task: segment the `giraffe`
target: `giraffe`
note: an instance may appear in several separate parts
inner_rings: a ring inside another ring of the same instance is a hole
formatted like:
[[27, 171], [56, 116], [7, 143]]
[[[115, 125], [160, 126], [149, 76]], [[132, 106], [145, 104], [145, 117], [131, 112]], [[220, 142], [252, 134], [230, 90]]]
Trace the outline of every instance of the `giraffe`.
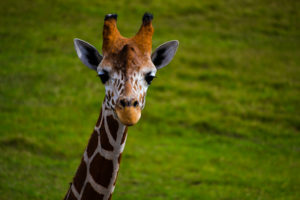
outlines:
[[132, 126], [138, 122], [141, 116], [141, 112], [145, 105], [145, 98], [147, 90], [152, 81], [155, 77], [157, 70], [169, 64], [176, 52], [179, 42], [175, 40], [167, 42], [161, 45], [151, 54], [153, 29], [152, 24], [153, 15], [149, 13], [145, 13], [142, 19], [142, 24], [139, 30], [135, 36], [131, 38], [124, 38], [119, 32], [116, 25], [117, 18], [117, 14], [109, 14], [104, 18], [102, 56], [93, 45], [79, 39], [74, 39], [74, 43], [77, 54], [83, 64], [91, 69], [96, 71], [102, 83], [105, 87], [105, 96], [99, 116], [82, 158], [79, 166], [64, 200], [104, 200], [111, 199], [115, 186], [123, 150], [126, 142], [128, 126]]

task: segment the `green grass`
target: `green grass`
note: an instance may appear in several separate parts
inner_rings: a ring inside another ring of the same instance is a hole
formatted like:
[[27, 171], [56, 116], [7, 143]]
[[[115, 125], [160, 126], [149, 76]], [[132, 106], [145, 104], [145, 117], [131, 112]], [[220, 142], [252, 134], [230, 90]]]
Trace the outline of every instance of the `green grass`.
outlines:
[[119, 13], [118, 26], [123, 35], [129, 37], [135, 34], [139, 27], [143, 13], [148, 10], [154, 14], [154, 27], [153, 48], [168, 40], [179, 39], [180, 46], [175, 58], [170, 65], [159, 71], [158, 76], [149, 89], [146, 106], [140, 123], [130, 129], [116, 189], [113, 198], [122, 199], [250, 199], [299, 199], [300, 193], [300, 78], [300, 25], [299, 2], [290, 0], [285, 1], [263, 0], [195, 1], [191, 0], [177, 1], [166, 0], [140, 1], [102, 1], [98, 0], [82, 1], [71, 0], [61, 1], [25, 0], [15, 1], [1, 0], [0, 5], [0, 194], [0, 199], [62, 199], [76, 170], [83, 152], [96, 121], [105, 90], [93, 72], [81, 64], [75, 53], [72, 40], [76, 37], [88, 41], [101, 50], [103, 18], [106, 13]]

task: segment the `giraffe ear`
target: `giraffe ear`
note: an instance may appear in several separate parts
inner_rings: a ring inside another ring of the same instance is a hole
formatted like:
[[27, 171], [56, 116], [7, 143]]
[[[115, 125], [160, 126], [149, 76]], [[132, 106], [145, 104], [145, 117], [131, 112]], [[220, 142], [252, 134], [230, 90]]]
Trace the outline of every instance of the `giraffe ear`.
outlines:
[[175, 40], [164, 43], [164, 44], [161, 45], [152, 53], [151, 58], [153, 63], [156, 67], [158, 69], [162, 68], [171, 62], [176, 52], [177, 48], [179, 44], [179, 41]]
[[79, 58], [82, 62], [84, 64], [91, 69], [96, 70], [103, 57], [101, 56], [95, 47], [88, 43], [82, 40], [75, 38], [74, 41], [75, 49]]

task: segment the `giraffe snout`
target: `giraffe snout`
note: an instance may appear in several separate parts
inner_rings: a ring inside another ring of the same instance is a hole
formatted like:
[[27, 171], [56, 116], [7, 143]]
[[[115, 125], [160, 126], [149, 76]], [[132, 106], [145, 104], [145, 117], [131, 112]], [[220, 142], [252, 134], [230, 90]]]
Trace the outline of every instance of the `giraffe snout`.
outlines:
[[141, 111], [140, 104], [138, 100], [134, 98], [122, 97], [117, 101], [116, 112], [117, 115], [120, 121], [125, 125], [130, 126], [136, 124], [139, 120], [141, 115]]

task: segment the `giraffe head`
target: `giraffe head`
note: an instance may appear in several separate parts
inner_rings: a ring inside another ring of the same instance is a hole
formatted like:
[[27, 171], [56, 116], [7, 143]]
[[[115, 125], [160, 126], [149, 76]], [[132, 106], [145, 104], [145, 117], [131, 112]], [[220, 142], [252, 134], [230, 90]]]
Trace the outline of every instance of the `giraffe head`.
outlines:
[[147, 90], [152, 81], [155, 77], [157, 70], [169, 64], [176, 52], [179, 43], [176, 40], [167, 42], [161, 45], [151, 54], [152, 50], [152, 38], [153, 32], [152, 21], [153, 17], [151, 14], [145, 13], [143, 17], [142, 24], [137, 34], [131, 38], [124, 38], [119, 32], [116, 25], [117, 19], [117, 14], [110, 14], [105, 16], [103, 31], [103, 44], [102, 51], [103, 55], [100, 54], [95, 47], [84, 41], [79, 39], [74, 39], [75, 48], [79, 58], [88, 67], [96, 71], [105, 87], [106, 93], [104, 103], [106, 109], [113, 110], [120, 121], [125, 125], [133, 125], [137, 123], [141, 116], [141, 112], [145, 105], [145, 98]]

